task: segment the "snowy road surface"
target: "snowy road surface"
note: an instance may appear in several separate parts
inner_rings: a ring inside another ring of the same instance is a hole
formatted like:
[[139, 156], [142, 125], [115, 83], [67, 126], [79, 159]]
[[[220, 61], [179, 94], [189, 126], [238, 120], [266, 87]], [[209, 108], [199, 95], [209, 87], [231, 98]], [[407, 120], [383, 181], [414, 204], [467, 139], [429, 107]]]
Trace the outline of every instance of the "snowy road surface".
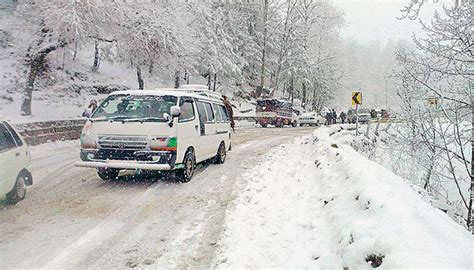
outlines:
[[210, 266], [222, 231], [228, 203], [238, 195], [236, 181], [248, 168], [252, 168], [268, 150], [301, 135], [310, 133], [311, 128], [262, 129], [260, 128], [239, 130], [233, 140], [234, 148], [224, 165], [203, 165], [190, 183], [178, 184], [162, 178], [155, 180], [156, 176], [125, 176], [114, 182], [102, 182], [91, 169], [77, 168], [73, 166], [79, 155], [77, 141], [41, 145], [32, 149], [34, 184], [28, 191], [27, 198], [15, 206], [2, 206], [0, 213], [0, 269], [29, 269], [34, 268], [57, 269], [90, 269], [148, 267], [197, 268]]

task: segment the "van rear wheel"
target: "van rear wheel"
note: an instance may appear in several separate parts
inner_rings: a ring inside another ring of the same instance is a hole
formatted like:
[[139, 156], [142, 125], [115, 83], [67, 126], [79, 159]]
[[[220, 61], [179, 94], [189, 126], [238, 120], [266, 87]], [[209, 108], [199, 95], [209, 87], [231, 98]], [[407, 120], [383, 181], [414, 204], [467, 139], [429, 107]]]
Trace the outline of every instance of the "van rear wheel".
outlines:
[[222, 142], [219, 146], [217, 153], [215, 157], [214, 162], [216, 164], [223, 164], [225, 162], [226, 156], [226, 148], [224, 143]]
[[118, 176], [120, 171], [118, 169], [104, 168], [98, 168], [97, 171], [98, 175], [102, 180], [107, 181], [115, 180]]
[[185, 157], [183, 161], [184, 169], [180, 169], [175, 172], [176, 179], [180, 182], [189, 182], [193, 176], [195, 167], [195, 158], [194, 153], [192, 149], [189, 149], [186, 153]]

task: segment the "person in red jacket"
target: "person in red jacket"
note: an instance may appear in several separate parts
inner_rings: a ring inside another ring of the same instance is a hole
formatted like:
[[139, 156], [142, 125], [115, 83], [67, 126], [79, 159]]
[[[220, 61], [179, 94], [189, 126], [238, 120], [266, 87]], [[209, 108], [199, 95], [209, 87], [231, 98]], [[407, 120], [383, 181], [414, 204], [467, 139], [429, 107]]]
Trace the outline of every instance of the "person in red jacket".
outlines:
[[234, 126], [235, 128], [235, 123], [233, 117], [233, 111], [231, 103], [228, 101], [227, 96], [223, 95], [222, 94], [223, 102], [227, 110], [230, 121], [231, 128], [232, 128], [234, 132], [235, 132]]

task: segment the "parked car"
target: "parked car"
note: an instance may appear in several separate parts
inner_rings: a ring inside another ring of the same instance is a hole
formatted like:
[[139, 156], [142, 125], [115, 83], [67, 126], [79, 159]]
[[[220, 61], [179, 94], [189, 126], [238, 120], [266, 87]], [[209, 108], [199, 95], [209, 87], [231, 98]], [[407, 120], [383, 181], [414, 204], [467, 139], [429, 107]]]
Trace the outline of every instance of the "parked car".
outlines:
[[96, 168], [101, 179], [108, 180], [115, 179], [121, 170], [145, 170], [174, 171], [181, 182], [191, 181], [196, 164], [209, 159], [214, 159], [215, 163], [225, 163], [226, 153], [231, 147], [231, 131], [229, 115], [222, 101], [216, 93], [199, 88], [193, 89], [188, 88], [182, 89], [135, 90], [113, 92], [99, 105], [84, 126], [81, 136], [81, 162], [77, 162], [75, 166]]
[[314, 112], [305, 112], [307, 113], [302, 113], [299, 117], [298, 122], [300, 126], [306, 125], [313, 126], [318, 126], [325, 123], [326, 119]]
[[[371, 110], [367, 109], [362, 108], [364, 109], [359, 109], [358, 115], [358, 119], [359, 123], [366, 123], [371, 120], [371, 116], [370, 111]], [[347, 119], [348, 123], [356, 123], [356, 114], [354, 109], [350, 109], [347, 114]]]
[[16, 130], [6, 121], [0, 119], [0, 196], [5, 197], [9, 203], [14, 204], [24, 199], [26, 195], [26, 187], [33, 184], [32, 176], [30, 172], [31, 158], [30, 152], [27, 145]]

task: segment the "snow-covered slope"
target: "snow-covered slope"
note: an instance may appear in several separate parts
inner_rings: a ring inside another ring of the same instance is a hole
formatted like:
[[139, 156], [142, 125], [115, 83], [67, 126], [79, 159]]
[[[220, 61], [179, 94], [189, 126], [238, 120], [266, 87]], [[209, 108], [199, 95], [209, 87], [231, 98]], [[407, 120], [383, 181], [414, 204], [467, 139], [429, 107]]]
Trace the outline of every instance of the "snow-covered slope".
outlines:
[[268, 267], [326, 269], [367, 269], [380, 265], [381, 269], [435, 268], [444, 269], [472, 269], [472, 235], [442, 212], [423, 200], [404, 180], [376, 163], [365, 158], [348, 145], [330, 135], [335, 133], [335, 128], [323, 128], [316, 130], [314, 134], [283, 145], [267, 153], [263, 162], [242, 176], [243, 191], [228, 212], [226, 219], [226, 230], [219, 244], [219, 252], [214, 266], [218, 268], [261, 268]]

